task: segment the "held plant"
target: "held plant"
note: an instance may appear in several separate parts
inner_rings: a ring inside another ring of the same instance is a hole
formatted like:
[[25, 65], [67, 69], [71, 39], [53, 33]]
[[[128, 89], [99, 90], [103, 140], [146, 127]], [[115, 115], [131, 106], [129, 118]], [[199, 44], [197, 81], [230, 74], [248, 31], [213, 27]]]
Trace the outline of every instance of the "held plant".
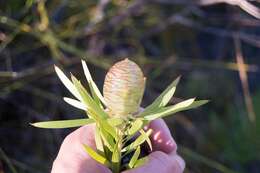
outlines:
[[147, 158], [141, 154], [141, 145], [147, 143], [151, 151], [152, 149], [151, 141], [148, 136], [152, 133], [152, 129], [145, 131], [143, 129], [150, 121], [170, 115], [182, 111], [195, 108], [209, 102], [206, 100], [197, 101], [193, 98], [181, 102], [174, 105], [167, 105], [174, 93], [180, 77], [175, 80], [167, 87], [163, 93], [156, 98], [154, 102], [147, 107], [142, 111], [140, 111], [140, 104], [143, 96], [145, 85], [145, 79], [141, 70], [136, 63], [126, 59], [112, 66], [106, 75], [102, 95], [91, 76], [85, 61], [82, 61], [83, 68], [89, 87], [88, 91], [77, 78], [71, 75], [71, 79], [67, 78], [63, 72], [59, 68], [55, 66], [55, 71], [62, 82], [75, 98], [64, 97], [64, 101], [77, 108], [86, 111], [87, 118], [70, 120], [52, 121], [33, 123], [32, 126], [43, 128], [64, 128], [77, 127], [92, 123], [96, 124], [95, 138], [96, 146], [96, 150], [84, 144], [82, 144], [86, 152], [94, 159], [98, 162], [105, 165], [110, 168], [113, 173], [118, 173], [126, 169], [135, 168], [142, 165], [146, 162]]

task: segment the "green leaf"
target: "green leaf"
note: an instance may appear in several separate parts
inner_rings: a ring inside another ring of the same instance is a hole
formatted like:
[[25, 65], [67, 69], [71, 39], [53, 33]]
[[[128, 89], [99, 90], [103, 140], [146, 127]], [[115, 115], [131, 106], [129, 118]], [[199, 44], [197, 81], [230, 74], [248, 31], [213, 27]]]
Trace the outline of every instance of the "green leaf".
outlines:
[[100, 126], [100, 128], [104, 129], [104, 130], [114, 137], [115, 141], [117, 138], [117, 134], [115, 128], [116, 127], [114, 127], [109, 124], [107, 119], [102, 119], [102, 118], [100, 119], [96, 113], [91, 110], [89, 110], [89, 115], [90, 113], [91, 117], [96, 117], [96, 120], [97, 122]]
[[65, 86], [77, 99], [81, 100], [81, 97], [79, 93], [73, 84], [60, 69], [61, 68], [59, 68], [56, 66], [54, 66], [56, 73], [57, 74], [59, 78]]
[[134, 153], [134, 154], [131, 159], [128, 165], [130, 169], [133, 168], [137, 161], [140, 154], [140, 146], [138, 146], [135, 152]]
[[[48, 121], [33, 123], [31, 123], [32, 126], [40, 128], [47, 128], [52, 129], [67, 128], [78, 127], [89, 124], [94, 123], [95, 123], [95, 120], [93, 119], [88, 119], [84, 118], [84, 119], [65, 120]], [[111, 125], [115, 126], [119, 125], [123, 123], [123, 120], [122, 120], [118, 118], [111, 118], [106, 121]]]
[[143, 129], [141, 129], [140, 132], [141, 134], [146, 136], [145, 142], [146, 141], [150, 149], [151, 152], [152, 150], [152, 143], [150, 139], [148, 133], [147, 135]]
[[64, 128], [68, 128], [77, 127], [89, 124], [94, 123], [94, 120], [92, 119], [75, 119], [73, 120], [63, 120], [53, 121], [49, 121], [33, 123], [31, 125], [35, 127], [42, 128], [50, 128], [55, 129]]
[[141, 133], [141, 135], [133, 142], [129, 145], [122, 149], [122, 152], [127, 152], [127, 153], [131, 152], [131, 151], [136, 149], [136, 147], [137, 147], [146, 141], [148, 135], [149, 137], [152, 132], [152, 130], [150, 129], [145, 133]]
[[164, 117], [178, 112], [186, 110], [195, 108], [207, 103], [209, 101], [207, 100], [195, 101], [195, 98], [193, 98], [181, 102], [175, 105], [170, 106], [159, 109], [159, 110], [152, 113], [144, 116], [144, 119], [150, 121], [155, 119]]
[[106, 146], [112, 153], [115, 145], [115, 143], [112, 136], [107, 132], [106, 131], [104, 128], [103, 129], [101, 125], [100, 130], [100, 134], [103, 140], [105, 146]]
[[63, 98], [65, 102], [73, 106], [74, 107], [78, 108], [79, 109], [87, 111], [85, 110], [87, 110], [87, 106], [81, 102], [77, 100], [71, 98], [65, 97]]
[[84, 71], [84, 73], [87, 79], [88, 83], [90, 87], [91, 92], [93, 96], [96, 101], [98, 100], [98, 101], [100, 100], [105, 106], [106, 104], [105, 100], [104, 98], [99, 90], [97, 86], [93, 80], [90, 73], [86, 63], [83, 59], [81, 62], [82, 62], [82, 66]]
[[115, 127], [120, 125], [124, 123], [124, 120], [121, 118], [109, 118], [111, 119], [107, 119], [108, 122], [111, 126]]
[[136, 119], [136, 120], [132, 122], [132, 124], [131, 128], [127, 131], [127, 135], [131, 136], [135, 134], [141, 129], [143, 125], [143, 121], [139, 118]]
[[108, 166], [110, 165], [107, 159], [102, 156], [96, 152], [90, 147], [85, 144], [83, 144], [85, 150], [88, 154], [88, 155], [98, 162], [104, 165]]
[[159, 97], [157, 97], [155, 101], [150, 105], [146, 108], [145, 109], [141, 114], [141, 116], [142, 116], [159, 108], [166, 106], [170, 100], [173, 96], [175, 92], [178, 82], [179, 84], [180, 77], [179, 77], [173, 81], [163, 92], [164, 93], [161, 93]]
[[96, 125], [95, 136], [95, 140], [97, 151], [99, 151], [99, 152], [104, 154], [104, 151], [102, 139], [101, 139], [99, 127]]
[[135, 166], [134, 164], [134, 168], [136, 168], [142, 166], [146, 163], [147, 163], [149, 159], [146, 155], [146, 157], [141, 158], [137, 160]]
[[72, 75], [72, 77], [71, 75], [72, 81], [80, 95], [82, 99], [81, 99], [83, 103], [87, 106], [89, 110], [93, 110], [91, 111], [96, 113], [97, 117], [91, 117], [94, 119], [99, 122], [100, 120], [100, 119], [108, 117], [107, 113], [103, 112], [105, 111], [97, 105], [88, 93], [87, 91], [77, 79]]
[[120, 159], [120, 154], [121, 152], [119, 150], [119, 146], [118, 148], [119, 143], [118, 141], [114, 147], [112, 155], [112, 162], [115, 163], [119, 163]]

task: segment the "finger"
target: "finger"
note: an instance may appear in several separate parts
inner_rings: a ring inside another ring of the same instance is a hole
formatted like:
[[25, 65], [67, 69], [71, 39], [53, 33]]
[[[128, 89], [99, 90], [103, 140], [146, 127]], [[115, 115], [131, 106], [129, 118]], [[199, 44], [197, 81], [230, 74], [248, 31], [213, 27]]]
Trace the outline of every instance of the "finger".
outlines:
[[159, 170], [160, 172], [161, 173], [182, 173], [185, 167], [185, 163], [182, 158], [175, 153], [172, 153], [168, 155], [163, 152], [159, 151], [157, 151], [152, 153], [148, 156], [149, 158], [149, 162], [144, 165], [138, 168], [133, 169], [122, 172], [125, 173], [142, 173], [146, 172], [153, 173], [158, 173]]
[[153, 131], [151, 135], [151, 139], [154, 151], [162, 151], [166, 153], [176, 152], [177, 148], [176, 142], [174, 140], [171, 134], [169, 129], [163, 119], [158, 119], [153, 121], [145, 128], [152, 129]]
[[95, 139], [94, 141], [95, 126], [93, 125], [88, 125], [80, 128], [68, 135], [64, 140], [62, 144], [59, 152], [58, 155], [53, 164], [52, 173], [58, 173], [62, 172], [69, 173], [86, 173], [90, 172], [105, 173], [111, 173], [108, 168], [107, 168], [101, 164], [98, 163], [94, 160], [84, 151], [83, 144], [88, 144], [91, 148], [95, 149]]

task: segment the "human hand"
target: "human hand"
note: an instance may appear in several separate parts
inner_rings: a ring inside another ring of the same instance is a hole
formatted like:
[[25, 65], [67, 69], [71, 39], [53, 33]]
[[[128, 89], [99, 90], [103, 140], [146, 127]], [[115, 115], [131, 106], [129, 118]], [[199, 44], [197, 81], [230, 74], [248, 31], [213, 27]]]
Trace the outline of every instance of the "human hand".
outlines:
[[[89, 156], [87, 154], [84, 150], [82, 144], [86, 144], [95, 149], [95, 138], [94, 140], [95, 126], [93, 125], [88, 125], [80, 128], [68, 135], [65, 139], [62, 144], [59, 152], [53, 164], [51, 173], [111, 173], [111, 171], [103, 165], [98, 163]], [[153, 152], [148, 156], [149, 160], [146, 164], [140, 167], [133, 169], [122, 172], [124, 173], [142, 173], [146, 172], [153, 173], [157, 173], [159, 169], [160, 173], [182, 173], [185, 167], [185, 163], [181, 157], [177, 155], [176, 150], [177, 150], [177, 146], [169, 131], [168, 127], [162, 119], [157, 120], [153, 121], [145, 128], [149, 129], [153, 129], [153, 133], [151, 135], [151, 139], [153, 147]]]

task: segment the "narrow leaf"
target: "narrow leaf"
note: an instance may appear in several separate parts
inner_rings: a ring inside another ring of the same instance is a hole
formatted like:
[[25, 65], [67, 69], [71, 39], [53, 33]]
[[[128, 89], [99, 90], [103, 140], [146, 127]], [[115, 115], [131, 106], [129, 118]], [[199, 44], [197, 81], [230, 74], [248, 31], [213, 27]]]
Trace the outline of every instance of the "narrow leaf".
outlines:
[[85, 75], [89, 84], [93, 97], [97, 97], [104, 105], [106, 105], [105, 100], [98, 88], [94, 81], [93, 80], [90, 73], [86, 63], [83, 59], [81, 62], [82, 62], [82, 65], [84, 72]]
[[109, 163], [108, 160], [96, 152], [90, 147], [84, 144], [83, 145], [85, 150], [88, 154], [88, 155], [98, 162], [104, 165], [107, 165], [108, 167]]
[[128, 135], [131, 136], [135, 134], [141, 129], [143, 125], [143, 121], [139, 118], [136, 119], [136, 120], [132, 122], [132, 126], [131, 127], [127, 132]]
[[53, 121], [49, 121], [33, 123], [31, 125], [35, 127], [42, 128], [48, 128], [55, 129], [64, 128], [68, 128], [77, 127], [89, 124], [94, 123], [94, 120], [92, 119], [75, 119], [73, 120], [63, 120]]
[[148, 133], [147, 135], [143, 129], [141, 129], [140, 132], [141, 134], [146, 136], [145, 140], [147, 143], [150, 149], [151, 152], [152, 150], [152, 143], [150, 139]]
[[57, 74], [59, 78], [65, 86], [77, 99], [81, 100], [81, 97], [79, 93], [73, 84], [60, 69], [60, 68], [57, 67], [57, 66], [53, 66], [55, 67], [56, 74]]
[[107, 119], [99, 118], [98, 114], [97, 116], [96, 113], [91, 110], [89, 110], [89, 115], [90, 113], [91, 117], [95, 117], [93, 119], [97, 120], [96, 121], [100, 126], [101, 127], [107, 132], [111, 135], [116, 139], [117, 139], [117, 134], [115, 128], [109, 124]]
[[161, 93], [159, 97], [157, 97], [155, 101], [150, 105], [146, 108], [145, 109], [141, 114], [142, 115], [148, 114], [147, 113], [162, 107], [166, 106], [174, 94], [178, 83], [179, 83], [180, 77], [179, 77], [173, 81], [163, 92], [164, 93]]
[[208, 102], [207, 100], [195, 101], [194, 97], [193, 99], [189, 99], [181, 102], [175, 105], [174, 105], [159, 109], [159, 110], [154, 112], [150, 114], [145, 116], [144, 119], [147, 120], [151, 121], [152, 120], [163, 117], [176, 113], [182, 111], [195, 108], [207, 103]]
[[134, 164], [134, 168], [136, 168], [142, 166], [146, 163], [147, 163], [149, 159], [148, 159], [147, 155], [146, 157], [141, 158], [137, 160], [135, 166]]
[[84, 104], [98, 116], [96, 117], [91, 117], [95, 119], [95, 120], [99, 119], [100, 121], [100, 118], [105, 118], [109, 116], [104, 112], [104, 110], [97, 105], [88, 93], [87, 91], [77, 79], [72, 75], [72, 81], [74, 84], [81, 97]]
[[97, 151], [99, 151], [99, 152], [104, 154], [104, 151], [102, 139], [101, 139], [99, 127], [96, 125], [95, 136], [95, 140]]
[[141, 133], [141, 135], [133, 142], [129, 145], [122, 149], [122, 152], [126, 152], [127, 151], [128, 153], [133, 150], [137, 148], [135, 147], [137, 147], [146, 141], [148, 135], [149, 137], [152, 132], [152, 130], [150, 129], [145, 133]]
[[108, 122], [111, 126], [115, 127], [120, 125], [124, 123], [124, 120], [121, 118], [109, 118], [111, 119], [107, 119]]
[[87, 111], [85, 110], [87, 110], [87, 106], [81, 102], [77, 100], [71, 98], [65, 97], [63, 98], [65, 102], [79, 109]]
[[115, 143], [112, 136], [101, 127], [103, 126], [100, 126], [100, 134], [103, 140], [105, 146], [106, 146], [112, 153], [115, 145]]
[[133, 168], [137, 161], [140, 154], [140, 146], [138, 146], [135, 152], [134, 153], [134, 154], [131, 159], [128, 165], [130, 169]]

